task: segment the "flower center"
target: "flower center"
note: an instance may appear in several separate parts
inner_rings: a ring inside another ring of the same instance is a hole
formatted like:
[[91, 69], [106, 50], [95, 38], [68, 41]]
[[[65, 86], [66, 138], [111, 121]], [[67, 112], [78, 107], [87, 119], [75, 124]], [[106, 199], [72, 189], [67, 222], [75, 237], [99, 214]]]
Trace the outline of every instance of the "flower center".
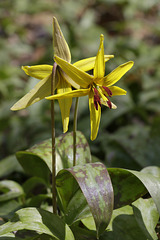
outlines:
[[[97, 111], [98, 109], [98, 104], [101, 108], [101, 98], [107, 102], [108, 106], [111, 110], [112, 106], [112, 104], [109, 98], [110, 97], [112, 96], [112, 92], [111, 91], [108, 87], [104, 86], [102, 86], [103, 89], [102, 90], [100, 89], [98, 90], [95, 86], [94, 89], [94, 105]], [[106, 92], [108, 95], [108, 96], [104, 93]], [[105, 98], [107, 99], [104, 99]]]

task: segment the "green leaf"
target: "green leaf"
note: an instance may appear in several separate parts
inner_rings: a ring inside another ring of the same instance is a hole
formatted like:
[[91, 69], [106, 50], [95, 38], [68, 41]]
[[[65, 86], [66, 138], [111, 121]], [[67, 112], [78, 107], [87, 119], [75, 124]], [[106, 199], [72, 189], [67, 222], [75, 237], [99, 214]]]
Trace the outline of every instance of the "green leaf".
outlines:
[[156, 177], [153, 176], [153, 175], [146, 173], [140, 172], [129, 170], [127, 171], [129, 171], [137, 177], [141, 181], [148, 191], [153, 199], [154, 203], [155, 203], [158, 210], [160, 216], [160, 178]]
[[131, 206], [127, 206], [120, 208], [113, 211], [113, 213], [111, 221], [107, 229], [100, 239], [101, 240], [113, 240], [117, 239], [130, 240], [139, 240], [137, 239], [143, 240], [147, 240], [146, 236], [145, 235], [139, 226], [137, 222], [133, 213], [133, 210]]
[[22, 206], [15, 200], [10, 200], [2, 202], [1, 201], [0, 208], [0, 216], [3, 217], [7, 218], [8, 219], [12, 217], [15, 211], [16, 211]]
[[14, 234], [5, 234], [7, 235], [0, 236], [0, 240], [22, 240], [22, 238], [17, 237], [16, 238]]
[[114, 208], [118, 208], [131, 203], [146, 193], [146, 189], [149, 192], [153, 199], [156, 205], [159, 212], [160, 214], [160, 180], [159, 178], [147, 173], [140, 172], [131, 170], [127, 170], [118, 168], [109, 168], [108, 171], [110, 175], [112, 181], [114, 192], [114, 197], [115, 199], [114, 204]]
[[0, 235], [6, 234], [13, 231], [23, 230], [23, 229], [35, 231], [39, 233], [43, 233], [55, 238], [55, 239], [64, 240], [69, 240], [69, 238], [67, 239], [67, 235], [69, 234], [71, 240], [74, 240], [73, 236], [68, 229], [65, 224], [63, 220], [59, 217], [50, 212], [41, 209], [33, 208], [26, 208], [20, 210], [16, 212], [15, 216], [11, 219], [11, 221], [1, 226], [0, 227]]
[[141, 171], [141, 172], [146, 173], [152, 174], [154, 176], [160, 178], [160, 167], [154, 166], [150, 166], [143, 168]]
[[[50, 179], [50, 174], [52, 171], [52, 164], [51, 160], [52, 158], [52, 154], [51, 150], [52, 148], [51, 143], [51, 139], [49, 139], [44, 141], [39, 144], [34, 145], [34, 146], [26, 151], [20, 151], [16, 153], [16, 156], [19, 162], [22, 166], [24, 168], [25, 172], [32, 176], [40, 177], [49, 183]], [[63, 135], [56, 138], [56, 170], [57, 172], [64, 168], [68, 168], [73, 166], [73, 133], [68, 133]], [[77, 149], [76, 156], [77, 164], [82, 164], [80, 165], [87, 163], [91, 161], [91, 156], [89, 146], [86, 139], [82, 133], [77, 131]]]
[[[82, 228], [78, 226], [71, 226], [71, 228], [74, 234], [76, 240], [83, 240], [81, 239], [90, 240], [97, 240], [96, 231], [92, 231], [85, 228], [84, 227]], [[93, 221], [94, 223], [94, 220]]]
[[[159, 215], [156, 207], [152, 199], [143, 199], [141, 198], [139, 199], [133, 203], [132, 203], [134, 215], [137, 222], [139, 226], [144, 233], [146, 237], [146, 239], [153, 240], [153, 239], [157, 239], [157, 235], [155, 231], [155, 228], [157, 224], [159, 219]], [[147, 208], [147, 212], [146, 210]]]
[[0, 167], [1, 171], [0, 172], [0, 176], [1, 178], [7, 175], [8, 175], [14, 171], [22, 171], [21, 167], [16, 158], [14, 155], [10, 155], [12, 156], [9, 156], [5, 158], [0, 161]]
[[[113, 190], [109, 175], [105, 166], [101, 163], [90, 163], [82, 166], [75, 166], [75, 167], [60, 171], [57, 176], [56, 182], [57, 188], [65, 213], [65, 218], [67, 223], [71, 224], [79, 218], [79, 210], [80, 206], [82, 211], [87, 209], [85, 200], [83, 200], [83, 195], [85, 198], [88, 204], [95, 221], [97, 232], [98, 237], [105, 229], [109, 223], [112, 214], [113, 206]], [[83, 194], [78, 193], [78, 190], [78, 184]], [[80, 216], [81, 218], [86, 216], [85, 214]], [[79, 202], [78, 198], [80, 200], [80, 204]]]
[[[108, 137], [110, 141], [110, 145], [112, 145], [116, 143], [121, 148], [119, 155], [124, 151], [125, 151], [130, 158], [133, 163], [133, 160], [138, 163], [141, 168], [146, 167], [151, 165], [158, 166], [159, 166], [159, 162], [160, 148], [159, 149], [160, 141], [160, 137], [158, 133], [159, 133], [160, 129], [160, 119], [156, 118], [153, 123], [150, 127], [145, 125], [143, 127], [139, 124], [122, 127], [115, 133], [109, 136]], [[113, 153], [113, 148], [112, 151]]]
[[144, 185], [139, 178], [132, 173], [131, 171], [119, 168], [109, 168], [107, 169], [110, 175], [113, 186], [114, 192], [114, 207], [115, 209], [127, 205], [131, 203], [137, 199], [141, 196], [143, 196], [147, 191]]
[[0, 202], [16, 198], [24, 194], [22, 187], [17, 183], [13, 181], [9, 180], [2, 180], [4, 181], [0, 181], [0, 191], [2, 194], [0, 196]]
[[50, 199], [51, 202], [52, 200], [52, 194], [39, 194], [36, 196], [34, 196], [28, 199], [27, 198], [26, 205], [29, 207], [41, 207], [41, 205], [43, 202], [47, 203], [47, 201], [45, 200]]
[[44, 160], [37, 155], [31, 152], [23, 151], [21, 151], [16, 153], [16, 156], [19, 162], [23, 168], [25, 172], [29, 175], [38, 177], [43, 179], [47, 182], [45, 183], [49, 183], [50, 177], [50, 172], [48, 167], [46, 163], [46, 160], [47, 158]]
[[25, 191], [26, 196], [30, 194], [34, 188], [35, 188], [40, 185], [44, 185], [44, 187], [46, 187], [46, 183], [45, 182], [42, 178], [36, 177], [32, 177], [30, 178], [26, 181], [25, 182], [23, 185], [24, 193]]
[[[108, 227], [106, 232], [100, 238], [100, 239], [107, 240], [121, 239], [126, 240], [133, 240], [137, 239], [150, 240], [157, 239], [157, 236], [155, 230], [156, 225], [158, 221], [159, 217], [156, 207], [152, 199], [142, 199], [140, 198], [132, 204], [133, 208], [129, 206], [127, 206], [114, 210], [113, 213], [111, 221]], [[94, 222], [93, 217], [89, 217], [89, 218], [82, 219], [82, 223], [91, 231], [96, 230]]]

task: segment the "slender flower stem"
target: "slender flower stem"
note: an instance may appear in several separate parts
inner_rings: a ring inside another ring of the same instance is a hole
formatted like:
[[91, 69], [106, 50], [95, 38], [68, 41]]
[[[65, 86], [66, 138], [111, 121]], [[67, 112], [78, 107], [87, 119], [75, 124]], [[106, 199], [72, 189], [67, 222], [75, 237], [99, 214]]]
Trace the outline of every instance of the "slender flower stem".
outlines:
[[[57, 214], [57, 210], [56, 195], [56, 183], [55, 179], [56, 175], [56, 163], [55, 146], [55, 128], [54, 111], [54, 100], [51, 100], [51, 124], [52, 140], [52, 197], [53, 213], [56, 214]], [[52, 72], [51, 89], [51, 95], [54, 95], [55, 83], [55, 76], [57, 64], [55, 63], [54, 63]]]
[[77, 123], [77, 119], [78, 105], [79, 99], [77, 96], [75, 106], [74, 116], [73, 131], [73, 166], [77, 165], [76, 164], [76, 146], [77, 148], [76, 143], [76, 137]]

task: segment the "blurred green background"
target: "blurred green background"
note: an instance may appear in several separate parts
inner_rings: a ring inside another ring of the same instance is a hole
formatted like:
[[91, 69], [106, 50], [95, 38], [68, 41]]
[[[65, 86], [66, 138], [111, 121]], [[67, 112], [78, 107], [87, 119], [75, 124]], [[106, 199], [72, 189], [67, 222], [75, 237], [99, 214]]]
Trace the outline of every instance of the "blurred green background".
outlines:
[[[135, 62], [134, 67], [119, 81], [118, 85], [127, 90], [127, 96], [113, 97], [112, 101], [118, 106], [117, 110], [110, 110], [102, 107], [102, 115], [99, 133], [97, 139], [93, 142], [90, 141], [90, 128], [88, 102], [86, 97], [81, 98], [79, 108], [78, 129], [84, 133], [90, 145], [91, 149], [93, 155], [104, 162], [109, 167], [121, 167], [139, 170], [145, 166], [154, 165], [160, 166], [160, 45], [160, 0], [89, 0], [91, 1], [81, 0], [77, 1], [73, 0], [0, 0], [0, 7], [0, 126], [0, 160], [14, 153], [19, 150], [24, 150], [30, 147], [34, 144], [51, 137], [50, 102], [45, 99], [24, 110], [16, 112], [11, 112], [10, 107], [36, 84], [38, 80], [27, 76], [21, 69], [21, 65], [53, 64], [52, 35], [52, 17], [55, 16], [58, 20], [62, 30], [71, 50], [72, 56], [72, 62], [88, 57], [95, 56], [98, 50], [100, 33], [103, 33], [105, 38], [105, 54], [114, 54], [115, 58], [106, 63], [106, 74], [111, 71], [119, 65], [131, 60]], [[62, 126], [60, 112], [58, 103], [56, 103], [55, 111], [56, 123], [56, 136], [62, 134]], [[69, 129], [72, 130], [74, 108], [74, 104], [71, 111]]]

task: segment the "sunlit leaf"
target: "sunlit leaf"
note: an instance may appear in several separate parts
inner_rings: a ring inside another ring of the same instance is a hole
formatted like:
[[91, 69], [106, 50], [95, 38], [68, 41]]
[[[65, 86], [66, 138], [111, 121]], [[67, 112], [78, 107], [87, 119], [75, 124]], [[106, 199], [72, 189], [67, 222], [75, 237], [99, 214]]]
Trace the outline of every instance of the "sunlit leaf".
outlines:
[[134, 171], [128, 170], [133, 174], [138, 178], [139, 178], [141, 182], [142, 182], [150, 194], [158, 210], [160, 216], [160, 178], [156, 177], [153, 176], [153, 175], [146, 173]]
[[[159, 218], [157, 210], [155, 205], [152, 199], [142, 199], [140, 198], [132, 204], [133, 206], [133, 210], [132, 207], [128, 205], [124, 207], [114, 210], [113, 213], [111, 221], [105, 232], [100, 238], [102, 240], [109, 240], [119, 239], [128, 240], [133, 240], [137, 239], [150, 240], [157, 239], [155, 228], [157, 224]], [[94, 217], [90, 217], [88, 218], [82, 219], [83, 224], [91, 231], [95, 231], [96, 230], [95, 225], [93, 218]]]
[[137, 222], [133, 213], [133, 210], [131, 206], [126, 206], [121, 208], [120, 208], [113, 211], [112, 219], [107, 229], [100, 239], [101, 240], [112, 240], [116, 239], [131, 240], [139, 240], [137, 239], [143, 240], [147, 240], [146, 236], [145, 235], [139, 226]]
[[24, 193], [22, 187], [17, 183], [13, 181], [9, 180], [2, 180], [4, 181], [0, 181], [0, 193], [1, 191], [0, 198], [0, 202], [16, 198], [23, 195]]
[[7, 201], [1, 202], [0, 205], [0, 216], [5, 218], [8, 219], [12, 217], [15, 211], [16, 211], [21, 208], [21, 204], [19, 203], [17, 202], [19, 201], [13, 200], [9, 200]]
[[26, 208], [20, 210], [16, 212], [15, 216], [11, 219], [11, 221], [1, 226], [0, 227], [0, 235], [6, 234], [13, 231], [23, 230], [23, 229], [35, 231], [39, 233], [43, 233], [60, 240], [70, 240], [66, 238], [65, 239], [65, 234], [68, 232], [72, 238], [69, 239], [73, 240], [73, 234], [72, 236], [69, 232], [69, 230], [66, 230], [66, 226], [63, 220], [59, 217], [50, 212], [41, 209], [33, 208]]
[[[140, 198], [132, 204], [133, 206], [133, 210], [135, 218], [139, 226], [144, 233], [146, 237], [146, 239], [156, 239], [157, 237], [157, 235], [155, 231], [155, 228], [157, 224], [159, 219], [159, 215], [156, 207], [152, 199], [142, 199]], [[147, 212], [146, 210], [147, 208]]]

